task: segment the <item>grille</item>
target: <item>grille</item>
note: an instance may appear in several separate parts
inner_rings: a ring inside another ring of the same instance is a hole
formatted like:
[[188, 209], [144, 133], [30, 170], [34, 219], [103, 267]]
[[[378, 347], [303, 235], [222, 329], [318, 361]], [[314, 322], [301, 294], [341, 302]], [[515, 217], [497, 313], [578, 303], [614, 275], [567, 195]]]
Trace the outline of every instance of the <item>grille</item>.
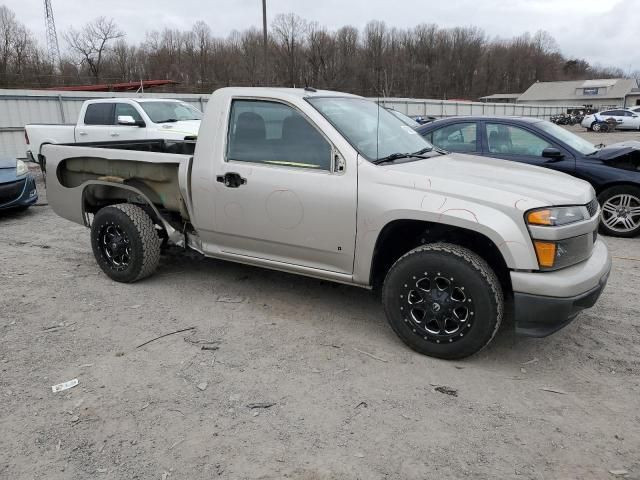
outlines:
[[0, 184], [0, 204], [3, 204], [11, 202], [15, 200], [22, 194], [24, 187], [25, 179], [5, 184]]
[[589, 213], [590, 217], [592, 217], [597, 213], [599, 206], [598, 202], [596, 198], [593, 199], [593, 200], [586, 205], [586, 207]]

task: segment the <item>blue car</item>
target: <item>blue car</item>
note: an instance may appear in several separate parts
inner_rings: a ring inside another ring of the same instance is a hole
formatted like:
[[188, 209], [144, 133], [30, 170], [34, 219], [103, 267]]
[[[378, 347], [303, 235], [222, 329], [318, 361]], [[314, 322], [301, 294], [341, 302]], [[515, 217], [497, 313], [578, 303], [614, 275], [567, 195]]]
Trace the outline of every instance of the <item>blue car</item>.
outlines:
[[17, 210], [23, 210], [34, 204], [38, 198], [35, 179], [30, 172], [25, 162], [13, 158], [5, 159], [0, 158], [0, 210], [14, 209]]
[[471, 116], [440, 119], [419, 127], [415, 130], [437, 147], [447, 151], [498, 158], [553, 169], [586, 180], [595, 188], [602, 211], [600, 231], [610, 236], [633, 237], [640, 235], [640, 142], [633, 140], [610, 145], [595, 145], [565, 129], [548, 121], [523, 117], [492, 117]]

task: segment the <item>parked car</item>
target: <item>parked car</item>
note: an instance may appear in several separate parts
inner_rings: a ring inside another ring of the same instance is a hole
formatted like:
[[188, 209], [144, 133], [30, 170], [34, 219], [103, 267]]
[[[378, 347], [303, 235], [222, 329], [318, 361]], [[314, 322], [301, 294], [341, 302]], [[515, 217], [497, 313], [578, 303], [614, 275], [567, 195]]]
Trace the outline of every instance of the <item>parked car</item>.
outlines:
[[28, 146], [27, 156], [35, 162], [44, 144], [57, 143], [90, 142], [113, 140], [174, 139], [183, 139], [197, 136], [202, 114], [198, 109], [182, 101], [167, 99], [109, 99], [86, 100], [81, 108], [77, 125], [29, 124], [25, 126], [25, 139]]
[[11, 158], [4, 159], [0, 158], [0, 210], [12, 209], [21, 210], [26, 209], [37, 201], [38, 197], [36, 185], [33, 175], [29, 172], [27, 164], [24, 161]]
[[640, 105], [633, 107], [630, 108], [630, 110], [636, 114], [640, 115]]
[[581, 137], [548, 121], [523, 117], [458, 117], [440, 120], [418, 128], [418, 132], [436, 146], [448, 151], [498, 158], [544, 167], [563, 172], [588, 181], [594, 188], [602, 207], [601, 230], [605, 234], [622, 237], [632, 237], [640, 234], [640, 142], [631, 141], [605, 146], [595, 146]]
[[581, 126], [590, 130], [597, 130], [596, 125], [603, 122], [615, 122], [615, 128], [622, 130], [640, 130], [640, 114], [629, 109], [612, 109], [585, 116], [581, 122]]
[[50, 181], [47, 186], [48, 201], [58, 215], [91, 228], [90, 240], [96, 261], [107, 275], [118, 282], [133, 282], [151, 275], [158, 264], [163, 241], [178, 244], [209, 256], [369, 288], [381, 287], [384, 309], [392, 328], [406, 344], [420, 353], [443, 358], [461, 358], [477, 352], [492, 340], [503, 318], [505, 296], [511, 298], [518, 333], [543, 337], [565, 326], [581, 310], [594, 305], [606, 283], [612, 263], [606, 245], [596, 237], [600, 210], [590, 184], [546, 169], [475, 156], [444, 154], [378, 104], [357, 96], [312, 89], [222, 88], [212, 93], [197, 141], [145, 141], [43, 146]]
[[385, 107], [387, 111], [388, 111], [408, 126], [412, 128], [416, 128], [421, 124], [417, 122], [417, 121], [406, 115], [392, 108]]

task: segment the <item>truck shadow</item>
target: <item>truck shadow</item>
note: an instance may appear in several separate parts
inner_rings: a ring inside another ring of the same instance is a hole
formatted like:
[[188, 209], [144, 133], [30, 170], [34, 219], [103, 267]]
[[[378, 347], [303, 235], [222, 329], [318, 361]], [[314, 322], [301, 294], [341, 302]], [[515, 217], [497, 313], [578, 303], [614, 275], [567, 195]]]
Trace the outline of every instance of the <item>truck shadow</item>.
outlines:
[[[405, 353], [410, 350], [394, 333], [387, 322], [379, 295], [375, 292], [365, 289], [302, 276], [204, 257], [197, 253], [171, 247], [163, 256], [157, 273], [148, 282], [164, 282], [170, 278], [179, 279], [181, 286], [196, 290], [200, 289], [209, 292], [214, 303], [219, 295], [228, 298], [247, 299], [253, 303], [276, 308], [285, 319], [307, 326], [313, 325], [321, 330], [329, 329], [339, 342], [352, 341], [369, 342], [377, 344], [386, 343], [390, 351], [395, 349]], [[462, 362], [478, 364], [513, 360], [518, 363], [524, 357], [539, 355], [540, 347], [545, 348], [545, 339], [532, 339], [516, 336], [511, 308], [507, 305], [505, 318], [496, 336], [487, 348]]]

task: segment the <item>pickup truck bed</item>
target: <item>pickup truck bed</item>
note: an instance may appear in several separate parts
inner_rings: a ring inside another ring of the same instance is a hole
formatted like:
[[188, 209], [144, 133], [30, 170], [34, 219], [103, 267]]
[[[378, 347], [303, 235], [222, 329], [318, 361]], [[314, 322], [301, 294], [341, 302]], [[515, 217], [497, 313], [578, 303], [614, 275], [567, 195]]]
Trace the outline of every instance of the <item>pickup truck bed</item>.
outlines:
[[[96, 208], [87, 208], [88, 204], [99, 206], [111, 203], [115, 200], [122, 201], [130, 201], [141, 193], [167, 221], [166, 227], [173, 232], [173, 228], [180, 229], [182, 224], [189, 219], [187, 192], [181, 185], [187, 186], [186, 176], [192, 157], [196, 141], [176, 141], [160, 139], [152, 140], [78, 143], [47, 146], [51, 150], [72, 148], [73, 156], [56, 165], [56, 182], [47, 182], [48, 199], [59, 215], [79, 223], [87, 223], [86, 213], [95, 213]], [[66, 209], [62, 212], [55, 209], [61, 200], [66, 197], [65, 205], [71, 197], [78, 208]], [[48, 171], [46, 157], [42, 157], [42, 166], [44, 172]], [[184, 178], [183, 182], [179, 181], [181, 173]], [[114, 185], [118, 185], [118, 189], [110, 188]]]

